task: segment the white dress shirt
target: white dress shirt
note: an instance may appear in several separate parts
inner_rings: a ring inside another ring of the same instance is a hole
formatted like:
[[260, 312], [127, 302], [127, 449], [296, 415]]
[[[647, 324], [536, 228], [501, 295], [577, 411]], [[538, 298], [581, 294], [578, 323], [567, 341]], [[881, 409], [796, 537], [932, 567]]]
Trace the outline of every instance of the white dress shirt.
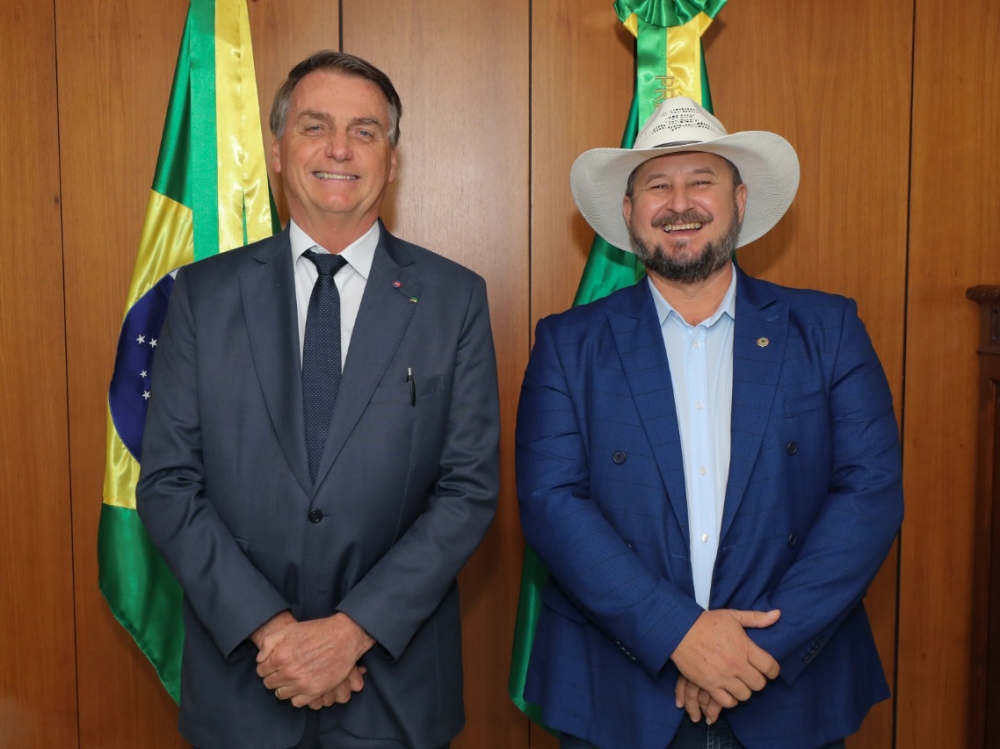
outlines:
[[648, 281], [657, 311], [669, 364], [681, 443], [687, 500], [691, 561], [696, 600], [706, 611], [709, 607], [712, 577], [718, 548], [728, 478], [731, 448], [731, 422], [736, 274], [733, 270], [730, 286], [718, 308], [710, 317], [695, 326], [690, 325], [658, 292], [652, 282]]
[[[342, 369], [346, 361], [350, 342], [380, 236], [380, 225], [376, 221], [368, 232], [344, 249], [340, 254], [348, 263], [337, 272], [334, 278], [340, 296]], [[316, 265], [303, 255], [308, 249], [318, 253], [330, 253], [306, 234], [294, 221], [290, 221], [289, 231], [293, 264], [298, 321], [300, 361], [301, 366], [307, 316], [310, 297], [319, 274]]]

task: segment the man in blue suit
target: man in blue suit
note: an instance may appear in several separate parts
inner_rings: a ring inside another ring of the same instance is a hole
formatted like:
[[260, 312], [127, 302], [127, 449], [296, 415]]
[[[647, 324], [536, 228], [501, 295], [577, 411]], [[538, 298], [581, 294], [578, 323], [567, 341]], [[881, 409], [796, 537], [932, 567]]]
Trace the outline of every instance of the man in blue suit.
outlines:
[[184, 267], [177, 276], [157, 354], [137, 494], [141, 519], [183, 588], [185, 633], [179, 722], [182, 735], [205, 749], [439, 749], [463, 727], [461, 637], [456, 576], [485, 533], [494, 515], [498, 492], [499, 411], [495, 360], [484, 279], [453, 262], [392, 236], [377, 218], [388, 184], [394, 179], [401, 103], [385, 73], [351, 55], [325, 50], [296, 65], [274, 99], [272, 169], [280, 176], [292, 221], [284, 232], [270, 239]]
[[807, 749], [842, 746], [873, 704], [889, 695], [862, 600], [901, 526], [903, 508], [898, 434], [887, 380], [852, 300], [824, 293], [786, 288], [749, 277], [732, 262], [733, 250], [760, 237], [778, 222], [794, 198], [800, 173], [794, 149], [782, 137], [764, 132], [728, 133], [719, 121], [690, 99], [676, 97], [661, 104], [630, 149], [595, 149], [582, 155], [571, 169], [572, 192], [584, 218], [608, 241], [639, 256], [648, 278], [599, 301], [541, 320], [522, 389], [517, 426], [517, 478], [522, 524], [527, 541], [550, 569], [527, 677], [525, 698], [542, 706], [545, 723], [561, 732], [563, 749], [649, 749], [744, 746], [750, 749]]

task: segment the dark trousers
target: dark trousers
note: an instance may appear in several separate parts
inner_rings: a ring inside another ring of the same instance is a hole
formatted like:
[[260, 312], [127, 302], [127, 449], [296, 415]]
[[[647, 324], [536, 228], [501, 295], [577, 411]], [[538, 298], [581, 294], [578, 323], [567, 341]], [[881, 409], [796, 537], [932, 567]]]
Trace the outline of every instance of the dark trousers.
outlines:
[[[343, 729], [336, 720], [332, 711], [320, 710], [322, 711], [311, 711], [307, 718], [306, 728], [302, 741], [293, 749], [410, 749], [402, 742], [391, 740], [378, 740], [359, 738]], [[448, 749], [448, 743], [439, 749]]]
[[[734, 736], [724, 715], [712, 726], [707, 726], [704, 720], [694, 724], [686, 715], [675, 737], [666, 749], [745, 749]], [[581, 739], [564, 735], [560, 741], [560, 749], [621, 749], [616, 747], [599, 747]], [[825, 745], [819, 749], [845, 749], [843, 740]]]
[[[410, 749], [402, 742], [391, 740], [378, 740], [359, 738], [340, 727], [329, 711], [310, 711], [307, 717], [305, 732], [301, 741], [289, 749]], [[446, 744], [438, 749], [449, 749], [450, 744]]]

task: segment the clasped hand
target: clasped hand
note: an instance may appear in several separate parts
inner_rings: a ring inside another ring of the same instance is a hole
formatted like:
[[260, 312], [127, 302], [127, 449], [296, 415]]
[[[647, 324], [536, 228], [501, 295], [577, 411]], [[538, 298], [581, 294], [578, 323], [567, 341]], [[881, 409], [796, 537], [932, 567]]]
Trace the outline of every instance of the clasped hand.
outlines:
[[374, 640], [347, 615], [340, 613], [328, 618], [299, 622], [286, 610], [271, 619], [251, 635], [251, 640], [259, 647], [257, 672], [268, 689], [273, 690], [280, 699], [289, 700], [296, 707], [307, 706], [315, 710], [335, 704], [348, 702], [353, 694], [363, 689], [366, 670], [357, 660], [374, 644]]
[[781, 668], [773, 657], [754, 643], [745, 633], [745, 628], [764, 628], [773, 625], [781, 617], [778, 609], [766, 612], [721, 609], [702, 613], [680, 643], [671, 658], [681, 673], [675, 688], [676, 707], [685, 709], [692, 721], [698, 722], [704, 714], [709, 725], [715, 721], [723, 708], [730, 708], [764, 688], [768, 680], [776, 678]]

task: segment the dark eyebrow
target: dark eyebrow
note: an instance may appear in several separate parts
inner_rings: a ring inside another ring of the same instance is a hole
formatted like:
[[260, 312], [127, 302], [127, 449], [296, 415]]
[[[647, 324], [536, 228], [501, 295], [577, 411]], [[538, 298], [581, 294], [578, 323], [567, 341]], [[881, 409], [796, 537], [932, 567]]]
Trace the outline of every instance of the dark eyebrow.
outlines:
[[298, 115], [297, 119], [301, 120], [304, 119], [310, 119], [319, 120], [325, 122], [330, 122], [333, 120], [326, 113], [314, 110], [302, 110]]

